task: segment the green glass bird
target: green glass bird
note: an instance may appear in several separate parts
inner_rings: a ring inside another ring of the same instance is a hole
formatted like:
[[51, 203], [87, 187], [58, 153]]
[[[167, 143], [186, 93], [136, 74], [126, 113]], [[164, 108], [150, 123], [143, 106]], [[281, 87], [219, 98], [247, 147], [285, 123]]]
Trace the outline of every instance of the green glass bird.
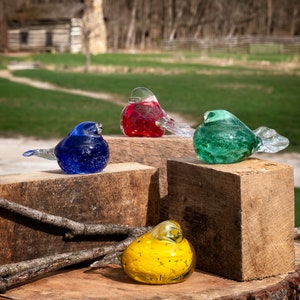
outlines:
[[212, 164], [225, 164], [238, 162], [246, 159], [255, 152], [260, 152], [275, 153], [284, 149], [289, 145], [289, 140], [286, 138], [280, 135], [273, 129], [265, 127], [260, 127], [253, 131], [247, 127], [244, 123], [231, 113], [225, 110], [214, 110], [204, 113], [204, 121], [195, 131], [193, 137], [193, 146], [198, 157], [204, 162]]

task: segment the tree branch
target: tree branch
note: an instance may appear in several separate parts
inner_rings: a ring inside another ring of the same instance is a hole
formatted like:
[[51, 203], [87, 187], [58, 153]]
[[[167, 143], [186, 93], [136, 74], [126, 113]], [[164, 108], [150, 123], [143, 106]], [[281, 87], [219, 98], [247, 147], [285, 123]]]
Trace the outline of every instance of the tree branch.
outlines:
[[122, 241], [113, 244], [91, 249], [54, 255], [21, 262], [4, 265], [0, 266], [0, 293], [4, 293], [8, 289], [28, 282], [32, 280], [54, 271], [83, 262], [95, 259], [100, 259], [91, 265], [93, 267], [98, 267], [114, 263], [118, 263], [118, 257], [133, 240], [142, 234], [150, 230], [153, 227], [130, 228], [129, 226], [121, 224], [87, 224], [74, 221], [70, 219], [39, 211], [16, 203], [0, 197], [0, 207], [9, 211], [37, 221], [62, 228], [68, 231], [64, 234], [68, 237], [87, 235], [127, 235], [127, 238]]
[[102, 258], [98, 261], [97, 261], [90, 266], [94, 268], [114, 263], [114, 264], [118, 263], [117, 258], [132, 241], [142, 234], [151, 229], [151, 227], [142, 227], [140, 228], [133, 228], [129, 230], [128, 237], [122, 241], [114, 244], [96, 248], [74, 252], [70, 252], [51, 256], [44, 257], [31, 260], [0, 266], [0, 289], [0, 293], [5, 293], [7, 289], [23, 284], [38, 278], [47, 274], [69, 266], [75, 265], [79, 263], [95, 259]]
[[11, 201], [5, 199], [0, 197], [0, 207], [28, 218], [50, 225], [62, 228], [67, 230], [64, 237], [71, 238], [75, 236], [94, 235], [115, 235], [128, 234], [129, 226], [122, 224], [87, 224], [74, 221], [70, 219], [58, 216], [30, 208]]

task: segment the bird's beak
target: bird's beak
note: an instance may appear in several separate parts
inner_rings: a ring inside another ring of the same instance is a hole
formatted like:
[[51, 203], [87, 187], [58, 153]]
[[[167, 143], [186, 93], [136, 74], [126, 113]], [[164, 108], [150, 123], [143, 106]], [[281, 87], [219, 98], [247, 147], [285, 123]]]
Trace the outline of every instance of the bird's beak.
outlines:
[[173, 228], [175, 229], [170, 230], [169, 234], [168, 235], [168, 239], [169, 239], [175, 242], [176, 243], [180, 243], [183, 239], [183, 234], [181, 229]]
[[100, 135], [102, 133], [103, 127], [101, 123], [96, 123], [97, 133]]

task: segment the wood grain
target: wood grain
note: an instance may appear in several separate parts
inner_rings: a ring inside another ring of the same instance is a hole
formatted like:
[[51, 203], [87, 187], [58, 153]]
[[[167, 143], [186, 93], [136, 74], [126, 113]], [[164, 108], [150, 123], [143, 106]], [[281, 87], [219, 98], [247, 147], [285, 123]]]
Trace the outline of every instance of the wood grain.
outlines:
[[243, 281], [261, 278], [285, 273], [294, 270], [294, 248], [293, 244], [294, 228], [294, 202], [293, 167], [253, 158], [240, 163], [225, 165], [212, 165], [204, 164], [197, 160], [189, 158], [168, 160], [168, 183], [169, 193], [164, 206], [168, 207], [167, 218], [176, 219], [182, 226], [187, 238], [191, 241], [197, 251], [197, 268], [233, 279]]
[[[20, 300], [30, 300], [34, 299], [45, 300], [57, 300], [61, 299], [65, 300], [100, 299], [140, 299], [147, 300], [154, 299], [158, 300], [167, 299], [177, 300], [186, 299], [192, 300], [225, 299], [245, 300], [262, 299], [298, 299], [300, 280], [299, 271], [294, 273], [271, 277], [260, 280], [255, 280], [247, 282], [239, 282], [227, 279], [197, 270], [185, 282], [169, 285], [147, 285], [138, 283], [128, 278], [120, 267], [115, 266], [93, 270], [88, 268], [70, 269], [55, 273], [50, 276], [31, 283], [8, 291], [4, 296]], [[295, 244], [297, 257], [300, 256], [300, 246]], [[300, 262], [298, 259], [297, 263], [298, 267]]]
[[118, 136], [104, 136], [105, 140], [108, 142], [110, 150], [110, 163], [129, 162], [136, 162], [154, 167], [159, 168], [160, 194], [162, 198], [168, 194], [167, 181], [167, 160], [172, 158], [187, 157], [187, 156], [196, 157], [196, 155], [193, 146], [192, 138], [179, 137], [174, 135], [166, 135], [159, 138], [151, 138], [143, 137], [145, 138]]
[[[89, 223], [106, 223], [124, 224], [134, 227], [157, 224], [159, 220], [159, 181], [157, 168], [147, 166], [137, 163], [122, 163], [118, 164], [111, 164], [101, 173], [85, 175], [65, 175], [59, 170], [55, 172], [38, 172], [0, 176], [0, 196], [32, 208], [78, 221]], [[1, 241], [0, 256], [0, 265], [59, 253], [85, 249], [89, 247], [95, 247], [120, 238], [121, 237], [104, 237], [96, 236], [90, 239], [85, 238], [68, 241], [63, 240], [61, 230], [55, 227], [38, 223], [9, 212], [0, 208], [0, 237]]]

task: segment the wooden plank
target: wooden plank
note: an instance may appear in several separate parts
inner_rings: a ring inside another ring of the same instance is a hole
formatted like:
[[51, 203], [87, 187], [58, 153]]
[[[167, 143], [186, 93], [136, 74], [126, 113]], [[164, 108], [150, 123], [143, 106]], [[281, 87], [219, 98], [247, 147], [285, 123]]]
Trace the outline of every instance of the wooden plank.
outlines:
[[[43, 300], [62, 299], [66, 300], [97, 299], [142, 299], [146, 300], [151, 299], [170, 299], [174, 300], [179, 299], [201, 300], [210, 299], [233, 299], [237, 300], [256, 299], [293, 299], [298, 299], [300, 280], [299, 271], [294, 273], [246, 282], [238, 282], [200, 271], [194, 272], [191, 277], [184, 282], [170, 285], [150, 285], [140, 284], [128, 278], [120, 267], [115, 266], [105, 268], [92, 270], [88, 268], [74, 269], [62, 271], [45, 278], [11, 290], [8, 290], [4, 296], [14, 299], [24, 300], [35, 299]], [[300, 257], [300, 247], [296, 246], [296, 254]], [[296, 261], [299, 267], [300, 260]]]
[[229, 278], [242, 281], [256, 279], [284, 273], [294, 270], [294, 254], [293, 239], [294, 217], [294, 199], [293, 168], [290, 166], [253, 158], [236, 164], [220, 165], [211, 165], [205, 164], [195, 159], [183, 158], [168, 161], [168, 184], [169, 194], [164, 207], [168, 207], [168, 218], [174, 219], [181, 224], [187, 237], [195, 247], [197, 254], [197, 265], [200, 269]]
[[[0, 196], [9, 200], [43, 211], [72, 219], [76, 221], [90, 223], [105, 223], [126, 224], [133, 227], [157, 224], [159, 220], [159, 192], [158, 169], [137, 163], [121, 163], [119, 164], [109, 164], [104, 172], [87, 175], [66, 175], [60, 171], [38, 172], [0, 176]], [[40, 224], [11, 213], [0, 208], [0, 238], [1, 242], [0, 255], [0, 265], [48, 255], [100, 246], [106, 240], [101, 237], [95, 237], [90, 240], [76, 240], [68, 242], [62, 240], [62, 234], [57, 228]]]

